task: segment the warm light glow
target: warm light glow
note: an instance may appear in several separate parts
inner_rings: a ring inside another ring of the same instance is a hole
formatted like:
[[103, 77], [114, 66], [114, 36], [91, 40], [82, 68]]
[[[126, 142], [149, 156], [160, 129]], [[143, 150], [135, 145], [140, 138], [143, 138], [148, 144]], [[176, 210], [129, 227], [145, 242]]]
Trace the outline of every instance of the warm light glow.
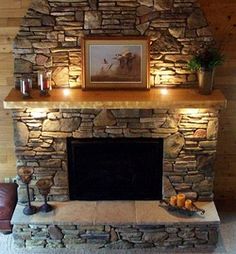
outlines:
[[168, 93], [168, 92], [167, 88], [162, 88], [160, 91], [162, 95], [167, 95]]
[[30, 109], [29, 109], [31, 116], [32, 117], [36, 119], [46, 117], [46, 112], [49, 110], [46, 108], [32, 108]]
[[63, 92], [64, 96], [69, 96], [70, 94], [70, 90], [68, 89], [64, 89]]
[[185, 108], [187, 109], [182, 109], [182, 113], [189, 115], [194, 115], [199, 113], [199, 109], [197, 108]]
[[172, 83], [172, 80], [173, 76], [166, 74], [164, 75], [159, 73], [159, 78], [162, 84], [168, 84]]

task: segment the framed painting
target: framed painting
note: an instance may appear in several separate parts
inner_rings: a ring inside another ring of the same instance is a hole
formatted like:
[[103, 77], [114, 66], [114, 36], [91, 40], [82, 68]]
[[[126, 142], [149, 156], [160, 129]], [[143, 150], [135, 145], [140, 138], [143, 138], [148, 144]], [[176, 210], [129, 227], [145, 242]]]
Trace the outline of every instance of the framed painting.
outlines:
[[83, 66], [83, 78], [82, 85], [83, 89], [149, 89], [149, 41], [147, 37], [84, 37], [82, 44]]

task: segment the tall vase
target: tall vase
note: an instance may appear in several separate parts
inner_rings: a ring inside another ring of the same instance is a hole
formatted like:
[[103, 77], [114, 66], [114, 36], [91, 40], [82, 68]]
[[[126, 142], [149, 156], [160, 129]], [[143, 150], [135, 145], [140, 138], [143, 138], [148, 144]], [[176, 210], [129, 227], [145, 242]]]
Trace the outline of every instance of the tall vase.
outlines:
[[215, 69], [207, 69], [201, 68], [198, 72], [199, 89], [199, 93], [204, 95], [208, 95], [212, 93], [213, 86], [214, 82], [214, 77]]

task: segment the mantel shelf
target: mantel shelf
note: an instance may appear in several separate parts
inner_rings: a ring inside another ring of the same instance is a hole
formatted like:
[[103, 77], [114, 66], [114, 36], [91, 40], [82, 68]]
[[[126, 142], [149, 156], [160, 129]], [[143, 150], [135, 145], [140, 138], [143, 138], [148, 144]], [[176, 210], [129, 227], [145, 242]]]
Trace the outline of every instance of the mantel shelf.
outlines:
[[48, 108], [52, 109], [68, 108], [68, 109], [79, 108], [113, 109], [117, 108], [122, 109], [140, 109], [163, 108], [213, 108], [220, 109], [226, 107], [226, 99], [220, 90], [214, 90], [211, 95], [200, 95], [196, 89], [167, 89], [167, 94], [162, 94], [162, 89], [152, 89], [148, 91], [128, 91], [124, 90], [120, 91], [83, 91], [80, 89], [70, 89], [68, 96], [64, 95], [64, 89], [55, 89], [50, 92], [50, 96], [46, 97], [40, 96], [38, 90], [34, 89], [32, 92], [32, 98], [28, 99], [23, 99], [19, 90], [15, 89], [12, 89], [4, 101], [4, 109], [11, 109], [34, 108]]

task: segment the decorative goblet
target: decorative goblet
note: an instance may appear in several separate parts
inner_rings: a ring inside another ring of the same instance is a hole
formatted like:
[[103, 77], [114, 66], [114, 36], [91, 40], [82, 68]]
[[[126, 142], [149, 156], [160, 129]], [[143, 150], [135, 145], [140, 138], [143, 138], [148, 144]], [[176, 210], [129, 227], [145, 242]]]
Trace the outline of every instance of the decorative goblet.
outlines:
[[26, 215], [31, 215], [36, 213], [37, 212], [37, 208], [36, 207], [31, 205], [30, 195], [29, 190], [29, 184], [32, 178], [33, 172], [33, 168], [23, 167], [21, 167], [18, 171], [18, 175], [23, 183], [26, 185], [27, 194], [28, 202], [28, 206], [27, 204], [23, 210], [23, 213]]
[[39, 211], [46, 213], [51, 211], [52, 209], [53, 211], [53, 207], [47, 203], [47, 197], [50, 191], [50, 189], [52, 185], [52, 180], [50, 179], [43, 178], [45, 179], [39, 179], [36, 184], [36, 185], [38, 188], [40, 193], [44, 198], [44, 203], [39, 209]]

